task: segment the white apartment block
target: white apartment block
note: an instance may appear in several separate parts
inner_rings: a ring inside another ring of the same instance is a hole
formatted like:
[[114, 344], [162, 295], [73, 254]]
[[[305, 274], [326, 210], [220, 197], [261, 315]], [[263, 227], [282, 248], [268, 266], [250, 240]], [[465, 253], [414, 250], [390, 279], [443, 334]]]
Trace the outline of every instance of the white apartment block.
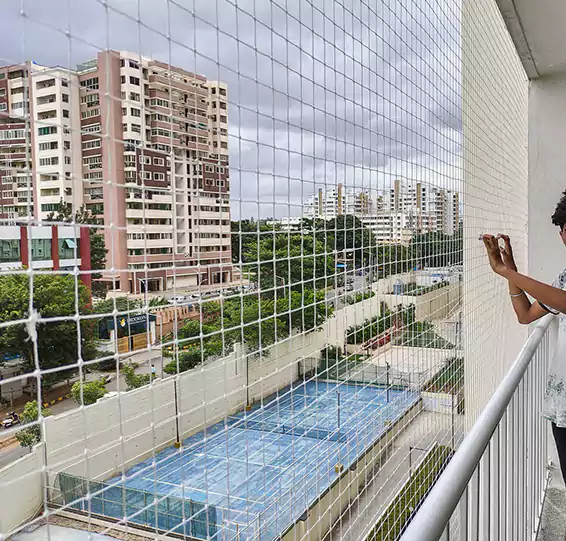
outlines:
[[[407, 244], [415, 234], [431, 232], [440, 232], [453, 235], [458, 229], [460, 220], [459, 203], [459, 193], [421, 183], [414, 183], [395, 180], [391, 188], [379, 193], [377, 190], [359, 189], [338, 184], [325, 190], [321, 189], [307, 198], [304, 208], [304, 215], [308, 218], [334, 219], [338, 216], [349, 214], [359, 217], [366, 227], [372, 229], [379, 243], [398, 243]], [[282, 227], [290, 224], [281, 222]]]

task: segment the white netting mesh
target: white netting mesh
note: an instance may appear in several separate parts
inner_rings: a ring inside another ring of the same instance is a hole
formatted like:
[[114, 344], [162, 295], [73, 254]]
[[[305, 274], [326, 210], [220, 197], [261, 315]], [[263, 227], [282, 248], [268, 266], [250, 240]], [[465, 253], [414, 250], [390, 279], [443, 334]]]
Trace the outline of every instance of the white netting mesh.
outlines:
[[68, 528], [75, 540], [85, 531], [126, 539], [166, 536], [202, 539], [349, 538], [396, 539], [418, 501], [407, 500], [407, 492], [424, 493], [483, 406], [515, 352], [502, 348], [510, 320], [499, 301], [505, 286], [491, 278], [477, 239], [489, 227], [504, 228], [517, 239], [517, 260], [524, 262], [526, 201], [526, 81], [493, 2], [481, 7], [450, 1], [280, 0], [23, 1], [4, 4], [0, 30], [0, 224], [0, 399], [7, 415], [0, 445], [0, 539], [39, 527], [57, 540]]

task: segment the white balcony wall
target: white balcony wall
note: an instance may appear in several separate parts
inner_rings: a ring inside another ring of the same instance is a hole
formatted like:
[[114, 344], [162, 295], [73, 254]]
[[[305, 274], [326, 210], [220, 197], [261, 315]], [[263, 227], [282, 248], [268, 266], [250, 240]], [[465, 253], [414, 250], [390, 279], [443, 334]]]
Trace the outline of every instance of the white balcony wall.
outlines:
[[533, 276], [545, 282], [552, 282], [560, 271], [566, 266], [565, 252], [556, 226], [552, 225], [551, 218], [557, 203], [566, 187], [564, 172], [566, 168], [566, 156], [563, 143], [566, 139], [566, 74], [556, 77], [548, 76], [533, 80], [531, 84], [529, 100], [529, 269]]
[[478, 238], [480, 234], [505, 232], [512, 237], [518, 266], [523, 271], [527, 271], [527, 226], [526, 222], [528, 185], [527, 145], [528, 119], [528, 85], [527, 78], [494, 0], [467, 0], [462, 5], [462, 83], [464, 242], [464, 295], [463, 310], [465, 369], [465, 399], [468, 427], [483, 408], [518, 354], [528, 331], [517, 323], [508, 295], [507, 282], [492, 273], [488, 265], [483, 244]]

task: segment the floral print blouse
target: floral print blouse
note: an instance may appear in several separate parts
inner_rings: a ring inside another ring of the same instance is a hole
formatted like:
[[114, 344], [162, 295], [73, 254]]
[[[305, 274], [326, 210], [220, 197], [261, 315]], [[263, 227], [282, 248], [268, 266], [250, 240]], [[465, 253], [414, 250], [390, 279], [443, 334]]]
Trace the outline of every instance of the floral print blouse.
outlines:
[[[551, 362], [545, 393], [543, 411], [543, 417], [555, 423], [558, 427], [562, 427], [566, 428], [566, 314], [560, 313], [546, 306], [539, 302], [545, 309], [559, 317], [558, 343], [555, 355]], [[561, 289], [566, 289], [566, 268], [551, 285]]]

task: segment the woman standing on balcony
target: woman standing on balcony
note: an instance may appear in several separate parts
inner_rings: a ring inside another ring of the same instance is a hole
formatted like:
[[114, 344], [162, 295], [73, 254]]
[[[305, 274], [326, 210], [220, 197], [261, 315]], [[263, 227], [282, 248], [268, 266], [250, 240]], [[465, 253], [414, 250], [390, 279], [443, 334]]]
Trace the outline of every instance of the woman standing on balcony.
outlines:
[[[492, 235], [483, 235], [483, 241], [486, 247], [491, 267], [495, 273], [507, 279], [509, 284], [509, 293], [518, 321], [523, 324], [529, 324], [549, 313], [560, 315], [560, 331], [558, 336], [557, 353], [551, 365], [545, 395], [543, 416], [552, 422], [552, 429], [558, 452], [562, 474], [566, 483], [566, 290], [566, 269], [562, 271], [551, 286], [519, 273], [516, 266], [509, 237], [501, 234], [496, 237]], [[551, 219], [553, 224], [559, 227], [562, 241], [566, 246], [566, 193], [565, 191]], [[525, 293], [538, 300], [532, 303]], [[499, 239], [503, 239], [504, 247], [499, 247]]]

